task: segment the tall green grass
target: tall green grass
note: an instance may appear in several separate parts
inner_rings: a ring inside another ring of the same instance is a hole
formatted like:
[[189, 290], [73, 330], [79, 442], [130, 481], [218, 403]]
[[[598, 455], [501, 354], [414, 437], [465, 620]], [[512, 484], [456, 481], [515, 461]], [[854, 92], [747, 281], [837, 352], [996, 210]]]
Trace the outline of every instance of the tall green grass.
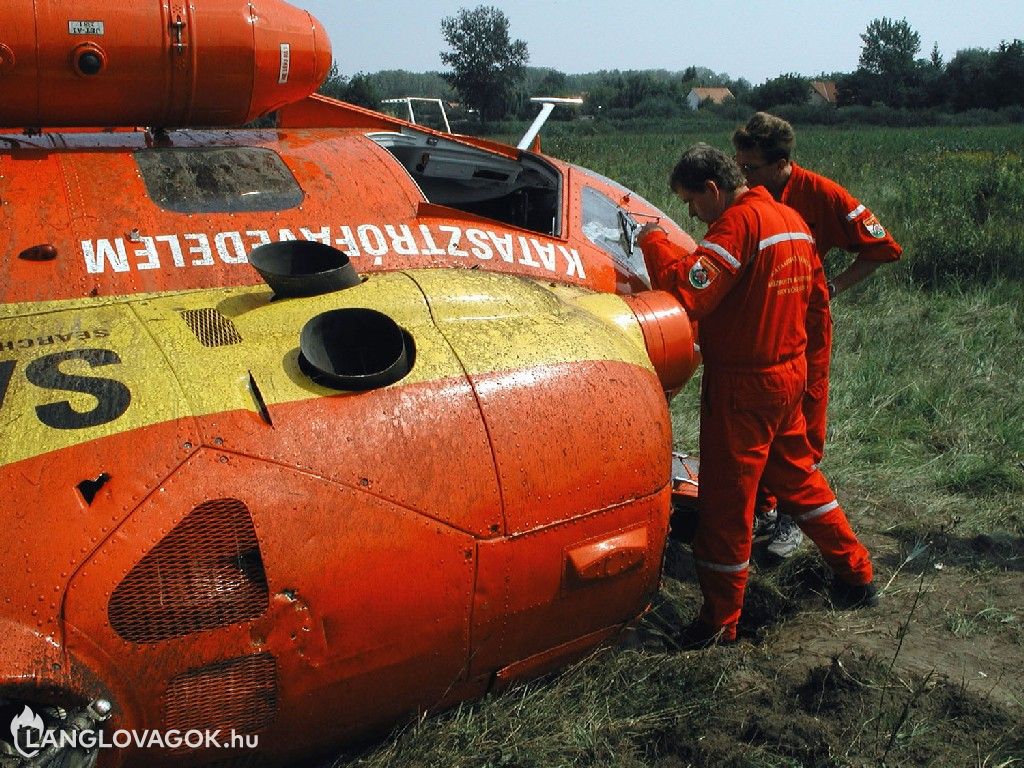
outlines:
[[[866, 495], [878, 508], [889, 508], [926, 526], [941, 514], [957, 516], [967, 530], [1021, 532], [1024, 521], [1017, 499], [1024, 490], [1024, 293], [1019, 281], [1024, 278], [1024, 159], [1019, 126], [900, 129], [798, 128], [795, 160], [840, 182], [870, 207], [904, 247], [902, 261], [884, 268], [833, 303], [835, 330], [829, 436], [824, 467], [839, 488]], [[689, 218], [667, 186], [667, 174], [683, 148], [703, 140], [730, 152], [731, 126], [707, 134], [660, 132], [626, 136], [557, 134], [545, 143], [546, 151], [620, 180], [662, 208], [695, 237], [703, 233], [705, 225]], [[691, 384], [672, 404], [677, 446], [696, 450], [696, 387]], [[835, 251], [825, 262], [831, 273], [842, 269], [851, 257]]]
[[[997, 277], [1024, 279], [1024, 134], [1019, 126], [901, 129], [866, 127], [856, 129], [821, 127], [799, 128], [794, 160], [840, 182], [866, 203], [886, 226], [893, 230], [907, 251], [903, 261], [890, 275], [918, 285], [941, 286], [956, 282], [984, 282]], [[684, 123], [678, 133], [663, 124], [659, 131], [625, 137], [561, 124], [545, 142], [545, 151], [613, 177], [664, 209], [691, 232], [704, 231], [699, 222], [691, 222], [667, 187], [667, 175], [682, 150], [696, 141], [705, 141], [731, 153], [731, 126], [717, 126], [699, 134]]]

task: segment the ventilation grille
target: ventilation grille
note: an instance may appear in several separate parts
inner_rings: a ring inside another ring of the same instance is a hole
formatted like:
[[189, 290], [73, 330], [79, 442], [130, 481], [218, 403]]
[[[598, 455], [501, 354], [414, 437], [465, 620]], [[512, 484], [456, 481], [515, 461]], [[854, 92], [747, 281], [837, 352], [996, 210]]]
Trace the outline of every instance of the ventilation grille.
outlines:
[[196, 310], [181, 310], [180, 314], [198, 339], [204, 346], [212, 348], [237, 344], [243, 341], [232, 320], [226, 317], [214, 308], [204, 308]]
[[114, 591], [108, 606], [109, 621], [117, 634], [126, 640], [137, 643], [151, 643], [225, 626], [263, 615], [269, 604], [269, 592], [256, 534], [247, 508], [240, 500], [221, 499], [206, 502], [196, 507], [134, 567]]
[[164, 719], [165, 729], [212, 731], [220, 729], [222, 736], [233, 730], [240, 734], [255, 734], [268, 727], [276, 715], [278, 698], [275, 657], [264, 653], [219, 662], [211, 665], [190, 670], [175, 677], [170, 681], [164, 700]]

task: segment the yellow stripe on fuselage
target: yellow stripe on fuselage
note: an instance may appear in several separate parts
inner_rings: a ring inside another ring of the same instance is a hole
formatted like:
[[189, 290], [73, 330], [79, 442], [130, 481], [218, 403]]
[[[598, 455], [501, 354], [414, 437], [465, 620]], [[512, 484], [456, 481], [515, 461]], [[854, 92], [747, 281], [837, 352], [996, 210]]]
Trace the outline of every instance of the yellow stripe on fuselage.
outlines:
[[[306, 322], [331, 308], [368, 307], [390, 316], [415, 339], [415, 368], [396, 386], [583, 360], [619, 360], [650, 369], [640, 329], [628, 307], [616, 297], [563, 286], [555, 288], [521, 278], [464, 270], [422, 270], [375, 275], [357, 287], [316, 297], [271, 301], [271, 291], [264, 286], [3, 306], [0, 317], [0, 465], [108, 436], [176, 419], [257, 408], [250, 386], [250, 372], [267, 406], [340, 394], [312, 383], [298, 368], [299, 335]], [[230, 321], [241, 340], [224, 346], [205, 346], [185, 321], [183, 312], [214, 309]]]

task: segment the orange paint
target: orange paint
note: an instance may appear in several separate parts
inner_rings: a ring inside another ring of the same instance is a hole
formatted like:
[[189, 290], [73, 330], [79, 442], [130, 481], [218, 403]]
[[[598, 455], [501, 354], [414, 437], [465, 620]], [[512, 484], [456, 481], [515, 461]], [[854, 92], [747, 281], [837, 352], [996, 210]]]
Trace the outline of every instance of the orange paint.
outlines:
[[44, 0], [4, 9], [0, 70], [5, 97], [0, 104], [0, 126], [28, 127], [144, 125], [170, 128], [198, 125], [239, 125], [311, 94], [327, 75], [331, 61], [331, 47], [323, 27], [307, 13], [278, 0], [206, 0], [201, 6], [170, 0], [130, 3], [99, 0], [75, 4]]
[[[658, 210], [608, 179], [550, 157], [482, 139], [444, 134], [312, 93], [332, 60], [321, 24], [280, 0], [125, 3], [39, 1], [0, 13], [0, 210], [0, 522], [5, 532], [0, 549], [0, 698], [37, 709], [55, 702], [75, 712], [98, 698], [114, 706], [108, 729], [231, 728], [260, 737], [258, 758], [267, 764], [291, 764], [503, 685], [542, 674], [584, 655], [643, 613], [658, 585], [669, 516], [671, 428], [663, 391], [683, 385], [697, 363], [691, 325], [677, 304], [650, 290], [642, 259], [619, 228], [617, 213], [660, 219], [671, 240], [692, 251], [693, 241]], [[372, 309], [399, 324], [412, 369], [390, 385], [363, 392], [336, 392], [313, 383], [298, 360], [300, 333], [315, 316], [339, 308]], [[259, 244], [309, 239], [343, 250], [365, 282], [335, 294], [274, 300], [247, 259]], [[199, 765], [233, 754], [129, 749], [102, 751], [99, 764]], [[235, 126], [278, 108], [278, 128], [242, 129]]]

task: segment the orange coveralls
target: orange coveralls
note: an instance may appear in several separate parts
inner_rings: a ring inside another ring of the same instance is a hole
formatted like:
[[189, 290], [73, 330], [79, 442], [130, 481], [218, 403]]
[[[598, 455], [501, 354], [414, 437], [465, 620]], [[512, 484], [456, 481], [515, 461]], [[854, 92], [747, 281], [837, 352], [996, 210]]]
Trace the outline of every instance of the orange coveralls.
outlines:
[[778, 203], [760, 186], [739, 196], [713, 224], [693, 254], [687, 254], [656, 229], [640, 240], [654, 286], [672, 292], [697, 322], [704, 367], [701, 399], [699, 517], [692, 549], [704, 601], [698, 620], [710, 629], [721, 629], [725, 640], [735, 638], [748, 573], [756, 492], [761, 478], [778, 495], [780, 511], [790, 515], [821, 551], [825, 560], [842, 581], [857, 585], [872, 581], [872, 569], [868, 553], [857, 539], [824, 476], [816, 468], [801, 407], [806, 385], [806, 318], [813, 282], [821, 268], [812, 237], [796, 211]]
[[[881, 262], [899, 260], [902, 249], [871, 212], [838, 183], [791, 163], [791, 175], [778, 200], [794, 209], [803, 217], [815, 239], [822, 260], [835, 247], [857, 254], [858, 259]], [[812, 300], [807, 322], [808, 342], [807, 352], [808, 372], [808, 387], [802, 405], [815, 462], [821, 462], [826, 434], [829, 373], [832, 336], [832, 322], [826, 294], [824, 305]]]

